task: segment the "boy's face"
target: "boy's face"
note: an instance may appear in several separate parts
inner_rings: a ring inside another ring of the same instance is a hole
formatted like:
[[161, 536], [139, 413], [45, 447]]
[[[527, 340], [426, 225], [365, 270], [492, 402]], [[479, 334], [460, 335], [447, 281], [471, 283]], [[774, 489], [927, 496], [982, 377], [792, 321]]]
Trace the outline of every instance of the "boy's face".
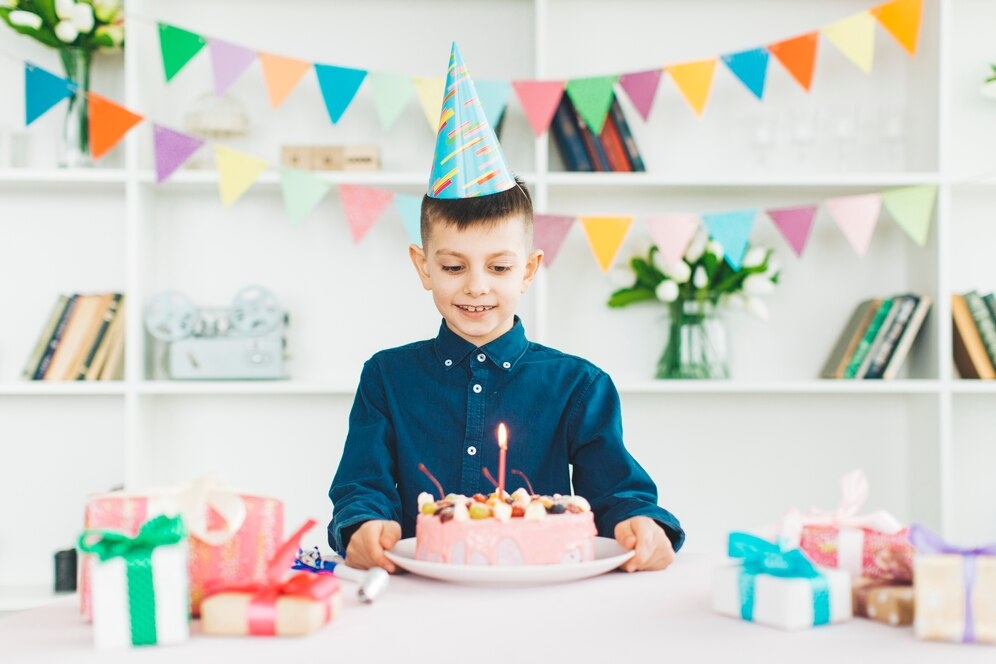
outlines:
[[432, 291], [435, 305], [446, 321], [450, 330], [476, 346], [483, 346], [511, 329], [519, 300], [535, 276], [543, 257], [542, 250], [529, 253], [523, 219], [518, 215], [490, 226], [475, 226], [462, 230], [453, 225], [439, 222], [432, 224], [430, 237], [424, 249], [415, 245], [410, 245], [410, 256], [425, 289]]

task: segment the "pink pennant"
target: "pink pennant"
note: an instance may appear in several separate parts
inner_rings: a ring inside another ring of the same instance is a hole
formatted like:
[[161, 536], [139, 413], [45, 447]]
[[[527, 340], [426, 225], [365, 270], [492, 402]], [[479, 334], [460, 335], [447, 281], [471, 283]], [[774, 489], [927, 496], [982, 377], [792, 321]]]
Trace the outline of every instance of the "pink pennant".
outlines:
[[548, 128], [556, 111], [565, 88], [565, 81], [529, 81], [513, 81], [512, 83], [524, 112], [536, 136], [542, 135]]
[[156, 169], [156, 182], [160, 184], [182, 165], [203, 145], [204, 141], [198, 137], [186, 134], [159, 125], [154, 123], [154, 146]]
[[817, 205], [767, 210], [766, 214], [770, 217], [784, 238], [794, 250], [797, 256], [801, 257], [809, 237], [817, 209]]
[[662, 70], [658, 68], [653, 70], [624, 74], [620, 77], [619, 82], [644, 120], [648, 119], [658, 86]]
[[543, 265], [551, 267], [575, 219], [573, 216], [548, 215], [536, 214], [534, 218], [534, 246], [544, 252]]
[[215, 86], [217, 95], [223, 95], [252, 63], [256, 56], [256, 52], [239, 45], [213, 38], [208, 38], [208, 43], [211, 55]]
[[842, 232], [859, 256], [864, 256], [870, 244], [871, 238], [879, 216], [882, 202], [881, 194], [877, 193], [829, 199], [824, 201], [825, 206]]
[[354, 243], [358, 243], [364, 236], [387, 207], [393, 200], [394, 192], [359, 185], [339, 184], [339, 190], [348, 224]]
[[658, 248], [664, 264], [669, 266], [678, 263], [683, 257], [687, 248], [691, 242], [700, 226], [701, 221], [698, 214], [690, 213], [675, 213], [648, 217], [645, 220], [654, 243]]

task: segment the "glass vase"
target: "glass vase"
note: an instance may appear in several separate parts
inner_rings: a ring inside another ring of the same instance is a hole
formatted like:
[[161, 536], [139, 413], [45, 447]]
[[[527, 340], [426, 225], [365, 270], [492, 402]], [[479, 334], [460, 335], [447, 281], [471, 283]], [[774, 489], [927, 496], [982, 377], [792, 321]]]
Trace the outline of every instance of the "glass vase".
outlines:
[[67, 47], [59, 49], [66, 77], [79, 86], [75, 95], [69, 96], [58, 160], [60, 167], [70, 168], [91, 167], [93, 163], [90, 151], [88, 93], [90, 86], [90, 76], [92, 51], [88, 49]]
[[709, 299], [679, 300], [669, 304], [667, 319], [667, 337], [664, 348], [657, 365], [656, 375], [657, 379], [729, 379], [729, 369], [725, 329], [717, 313], [714, 300]]

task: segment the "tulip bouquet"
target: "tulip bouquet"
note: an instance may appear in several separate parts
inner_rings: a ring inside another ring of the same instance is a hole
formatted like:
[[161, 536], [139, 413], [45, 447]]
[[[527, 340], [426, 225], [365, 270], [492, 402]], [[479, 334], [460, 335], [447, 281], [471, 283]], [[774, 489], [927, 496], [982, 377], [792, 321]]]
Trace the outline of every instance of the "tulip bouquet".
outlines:
[[652, 245], [645, 256], [633, 256], [625, 273], [631, 284], [615, 291], [607, 302], [610, 307], [617, 308], [640, 302], [661, 302], [667, 306], [668, 332], [666, 345], [658, 363], [656, 377], [661, 378], [729, 378], [724, 332], [716, 314], [717, 307], [724, 304], [746, 310], [764, 320], [768, 319], [768, 309], [762, 297], [772, 292], [779, 279], [780, 269], [771, 249], [759, 246], [749, 247], [744, 256], [740, 270], [735, 270], [725, 261], [722, 245], [710, 240], [703, 229], [693, 238], [682, 259], [670, 264], [664, 261], [657, 247]]

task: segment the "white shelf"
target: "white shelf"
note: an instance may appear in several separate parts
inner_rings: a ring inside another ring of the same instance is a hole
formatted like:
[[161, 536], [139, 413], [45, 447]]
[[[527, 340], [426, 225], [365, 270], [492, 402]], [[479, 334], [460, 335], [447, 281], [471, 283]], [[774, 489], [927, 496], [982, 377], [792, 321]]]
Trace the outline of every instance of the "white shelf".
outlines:
[[996, 395], [996, 381], [992, 380], [983, 380], [960, 379], [953, 381], [952, 391], [956, 394], [992, 394]]
[[68, 596], [73, 593], [56, 593], [50, 588], [42, 586], [11, 586], [0, 586], [0, 613], [26, 610], [46, 605]]
[[138, 393], [144, 395], [175, 396], [200, 395], [280, 395], [293, 396], [297, 395], [310, 396], [351, 396], [355, 393], [356, 383], [310, 383], [290, 381], [150, 381], [138, 384]]
[[859, 172], [796, 174], [789, 173], [754, 176], [746, 173], [721, 175], [711, 177], [695, 174], [686, 176], [648, 172], [640, 173], [601, 173], [549, 172], [542, 179], [552, 187], [587, 187], [592, 186], [705, 188], [709, 187], [740, 188], [775, 188], [798, 187], [818, 188], [831, 187], [837, 188], [850, 187], [865, 189], [926, 184], [942, 184], [943, 178], [938, 172], [917, 173], [896, 172]]
[[0, 169], [0, 185], [35, 185], [56, 187], [67, 186], [91, 186], [95, 185], [124, 186], [126, 179], [126, 171], [122, 169], [83, 168], [73, 169], [42, 169], [26, 168], [24, 169]]
[[[357, 171], [313, 171], [314, 174], [333, 184], [350, 184], [374, 186], [413, 186], [424, 187], [427, 182], [427, 174], [423, 172]], [[141, 170], [138, 177], [140, 183], [160, 187], [188, 187], [217, 186], [219, 179], [217, 171], [213, 170], [196, 171], [192, 170], [183, 170], [176, 173], [163, 183], [157, 183], [154, 171]], [[253, 184], [253, 188], [261, 186], [270, 188], [280, 186], [281, 180], [279, 172], [274, 170], [267, 170]], [[518, 174], [528, 183], [535, 182], [536, 176], [531, 173]]]
[[831, 394], [850, 395], [874, 395], [935, 394], [940, 392], [941, 384], [938, 380], [904, 380], [888, 381], [866, 380], [813, 380], [791, 381], [681, 380], [658, 380], [653, 381], [622, 383], [618, 386], [620, 392], [626, 394], [744, 394], [817, 395]]
[[25, 381], [7, 384], [0, 384], [0, 396], [120, 396], [125, 394], [124, 384], [120, 381]]

